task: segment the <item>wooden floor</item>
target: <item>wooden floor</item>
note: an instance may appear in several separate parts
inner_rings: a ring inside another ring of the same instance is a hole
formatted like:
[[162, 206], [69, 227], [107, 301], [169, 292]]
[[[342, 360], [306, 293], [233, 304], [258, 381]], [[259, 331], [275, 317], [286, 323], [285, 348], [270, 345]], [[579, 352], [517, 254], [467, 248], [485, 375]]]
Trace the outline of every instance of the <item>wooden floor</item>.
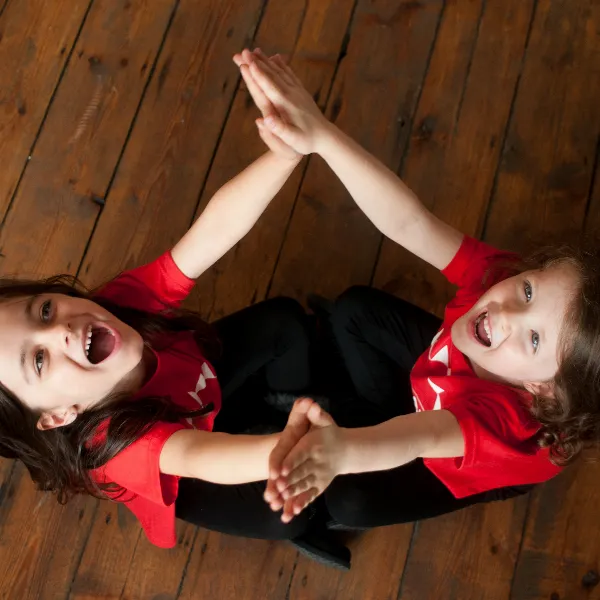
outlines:
[[[292, 64], [332, 120], [401, 174], [435, 213], [464, 231], [505, 247], [522, 250], [540, 241], [572, 236], [600, 227], [599, 133], [600, 129], [600, 2], [594, 0], [27, 0], [0, 0], [0, 272], [37, 275], [76, 272], [87, 284], [98, 284], [122, 269], [153, 258], [180, 237], [217, 188], [263, 151], [254, 127], [255, 111], [230, 57], [247, 44], [290, 55]], [[150, 547], [132, 516], [105, 502], [80, 498], [65, 508], [35, 490], [19, 465], [0, 463], [0, 598], [69, 599], [446, 600], [515, 599], [580, 600], [600, 597], [600, 465], [584, 463], [518, 501], [478, 507], [431, 521], [373, 531], [352, 540], [353, 568], [347, 575], [315, 565], [284, 544], [234, 539], [181, 524], [178, 546], [169, 552]], [[440, 313], [450, 291], [438, 276], [378, 234], [319, 159], [304, 162], [249, 236], [202, 279], [190, 304], [212, 319], [269, 296], [287, 294], [303, 300], [309, 290], [332, 296], [354, 283], [371, 283]]]

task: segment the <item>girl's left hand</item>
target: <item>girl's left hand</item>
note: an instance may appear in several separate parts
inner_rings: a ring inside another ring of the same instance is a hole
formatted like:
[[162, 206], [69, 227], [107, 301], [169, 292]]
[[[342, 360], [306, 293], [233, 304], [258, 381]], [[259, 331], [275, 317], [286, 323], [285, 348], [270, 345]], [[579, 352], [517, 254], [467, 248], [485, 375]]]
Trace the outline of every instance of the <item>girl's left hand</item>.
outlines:
[[[235, 63], [239, 68], [243, 79], [252, 98], [263, 117], [255, 120], [259, 135], [263, 141], [272, 152], [284, 158], [292, 160], [299, 160], [302, 156], [270, 131], [265, 125], [263, 119], [270, 116], [277, 117], [285, 122], [285, 117], [272, 103], [257, 84], [252, 75], [249, 66], [253, 58], [252, 53], [246, 49], [241, 53], [234, 55], [233, 59]], [[280, 56], [276, 55], [276, 60], [282, 60]]]
[[[270, 462], [272, 475], [268, 483], [265, 498], [273, 511], [283, 509], [281, 520], [285, 523], [289, 522], [320, 495], [329, 485], [335, 476], [339, 473], [343, 455], [343, 441], [340, 428], [336, 425], [332, 417], [314, 402], [310, 404], [297, 403], [303, 417], [299, 422], [299, 430], [310, 424], [310, 430], [301, 437], [301, 431], [296, 432], [289, 437], [301, 438], [290, 450], [289, 441], [285, 439], [285, 429], [278, 445], [272, 452]], [[293, 409], [290, 419], [295, 418]]]

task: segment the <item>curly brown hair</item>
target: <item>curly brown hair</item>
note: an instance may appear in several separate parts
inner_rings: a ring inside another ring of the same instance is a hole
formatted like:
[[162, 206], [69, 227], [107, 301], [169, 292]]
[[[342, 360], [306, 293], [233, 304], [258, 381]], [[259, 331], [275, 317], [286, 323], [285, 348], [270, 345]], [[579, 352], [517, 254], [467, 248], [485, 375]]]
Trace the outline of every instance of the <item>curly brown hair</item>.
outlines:
[[551, 461], [560, 466], [567, 465], [580, 455], [584, 449], [600, 440], [600, 245], [594, 240], [583, 240], [580, 246], [564, 245], [539, 249], [525, 259], [512, 263], [509, 269], [514, 274], [532, 270], [545, 270], [553, 267], [566, 265], [574, 270], [579, 280], [579, 286], [568, 307], [561, 330], [559, 345], [558, 370], [552, 382], [553, 396], [535, 396], [531, 409], [534, 416], [541, 424], [539, 439], [540, 446], [549, 448]]

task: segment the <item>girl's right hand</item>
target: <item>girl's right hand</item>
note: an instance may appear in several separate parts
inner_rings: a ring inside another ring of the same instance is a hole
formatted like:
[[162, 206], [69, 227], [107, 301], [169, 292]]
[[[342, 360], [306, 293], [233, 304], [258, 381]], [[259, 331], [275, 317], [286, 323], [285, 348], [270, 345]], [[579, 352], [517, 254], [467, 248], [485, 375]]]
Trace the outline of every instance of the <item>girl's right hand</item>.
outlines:
[[276, 117], [282, 116], [277, 109], [256, 83], [250, 71], [249, 65], [253, 59], [253, 54], [246, 49], [242, 52], [234, 55], [233, 59], [235, 64], [239, 67], [243, 79], [246, 84], [247, 89], [263, 117], [255, 120], [259, 135], [263, 141], [272, 152], [286, 159], [297, 161], [303, 156], [285, 143], [269, 129], [264, 125], [264, 119], [271, 116]]
[[295, 403], [289, 418], [288, 423], [270, 457], [269, 479], [265, 493], [265, 499], [273, 511], [283, 509], [281, 520], [287, 524], [322, 493], [340, 471], [344, 453], [344, 442], [343, 431], [337, 426], [332, 417], [316, 403], [308, 398], [303, 398]]
[[254, 80], [269, 101], [276, 107], [279, 114], [271, 114], [265, 117], [263, 121], [265, 127], [298, 153], [306, 155], [318, 151], [320, 140], [326, 132], [330, 125], [311, 96], [291, 69], [278, 54], [270, 59], [257, 49], [250, 54], [252, 58], [249, 63], [250, 72]]

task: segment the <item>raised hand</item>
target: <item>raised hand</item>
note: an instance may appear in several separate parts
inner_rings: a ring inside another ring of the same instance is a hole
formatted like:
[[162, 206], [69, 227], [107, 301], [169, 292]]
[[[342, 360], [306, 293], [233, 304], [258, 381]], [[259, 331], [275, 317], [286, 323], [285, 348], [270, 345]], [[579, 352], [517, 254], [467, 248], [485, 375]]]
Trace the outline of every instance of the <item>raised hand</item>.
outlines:
[[309, 154], [317, 150], [321, 136], [327, 130], [329, 123], [295, 74], [279, 55], [268, 58], [258, 49], [253, 52], [244, 51], [242, 55], [249, 66], [249, 72], [253, 80], [253, 85], [258, 87], [257, 98], [252, 94], [260, 109], [268, 101], [276, 110], [266, 112], [263, 121], [266, 128], [298, 153]]
[[330, 415], [309, 398], [302, 398], [295, 403], [286, 426], [277, 445], [272, 451], [269, 462], [269, 478], [265, 495], [265, 499], [273, 510], [283, 509], [281, 520], [285, 523], [289, 522], [320, 495], [339, 472], [343, 450], [340, 431]]
[[269, 117], [282, 119], [283, 117], [277, 109], [260, 88], [255, 81], [250, 71], [249, 65], [253, 59], [252, 53], [248, 50], [244, 51], [233, 56], [233, 61], [240, 68], [240, 72], [249, 92], [262, 116], [263, 117], [255, 120], [259, 135], [268, 148], [274, 153], [292, 160], [297, 159], [301, 155], [278, 137], [268, 128], [264, 125], [264, 118]]

